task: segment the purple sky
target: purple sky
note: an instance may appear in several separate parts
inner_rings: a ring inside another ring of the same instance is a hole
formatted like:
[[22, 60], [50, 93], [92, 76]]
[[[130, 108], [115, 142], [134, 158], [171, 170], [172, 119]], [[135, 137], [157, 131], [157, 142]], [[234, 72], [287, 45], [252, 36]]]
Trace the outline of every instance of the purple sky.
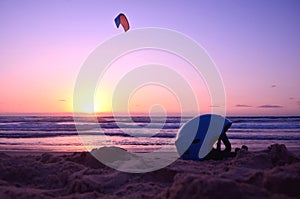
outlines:
[[225, 86], [227, 97], [227, 109], [229, 115], [300, 115], [300, 94], [298, 86], [300, 85], [300, 1], [129, 1], [36, 1], [17, 1], [1, 0], [0, 8], [0, 112], [53, 112], [70, 111], [72, 104], [72, 94], [75, 81], [81, 65], [93, 49], [102, 42], [114, 35], [119, 34], [122, 30], [116, 28], [113, 20], [115, 16], [121, 12], [126, 13], [132, 28], [157, 27], [172, 29], [183, 33], [194, 39], [205, 48], [220, 70]]

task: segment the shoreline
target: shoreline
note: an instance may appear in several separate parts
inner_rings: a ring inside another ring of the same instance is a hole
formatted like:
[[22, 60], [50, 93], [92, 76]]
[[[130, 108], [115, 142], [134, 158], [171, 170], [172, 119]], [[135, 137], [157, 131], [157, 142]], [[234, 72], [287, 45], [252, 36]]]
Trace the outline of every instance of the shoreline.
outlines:
[[[80, 150], [76, 151], [68, 150], [67, 151], [61, 150], [62, 151], [54, 150], [49, 150], [45, 149], [41, 150], [35, 149], [24, 149], [26, 150], [18, 149], [13, 150], [9, 149], [6, 149], [4, 150], [0, 148], [0, 153], [4, 153], [9, 154], [15, 156], [20, 155], [24, 155], [31, 154], [40, 155], [44, 153], [49, 153], [59, 155], [72, 154], [74, 153], [91, 152], [87, 150]], [[155, 152], [155, 149], [149, 149], [139, 148], [141, 149], [131, 150], [127, 150], [128, 152], [135, 153], [148, 153]], [[287, 147], [286, 145], [287, 150], [292, 153], [296, 155], [300, 155], [300, 147]], [[249, 148], [248, 151], [256, 153], [257, 152], [261, 152], [268, 149], [267, 148], [270, 146], [267, 146], [263, 148]], [[285, 145], [280, 143], [279, 143], [275, 143], [279, 145]], [[234, 151], [234, 148], [231, 150]], [[167, 150], [166, 153], [168, 153]]]

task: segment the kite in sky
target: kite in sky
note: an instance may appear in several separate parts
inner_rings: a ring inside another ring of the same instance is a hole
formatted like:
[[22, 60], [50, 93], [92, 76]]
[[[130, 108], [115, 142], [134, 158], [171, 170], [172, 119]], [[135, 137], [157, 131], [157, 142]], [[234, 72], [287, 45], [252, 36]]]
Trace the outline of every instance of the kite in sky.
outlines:
[[127, 17], [122, 13], [121, 13], [114, 19], [116, 20], [114, 20], [117, 27], [118, 29], [120, 25], [121, 24], [124, 29], [125, 33], [126, 32], [128, 31], [130, 27], [129, 28], [129, 23]]

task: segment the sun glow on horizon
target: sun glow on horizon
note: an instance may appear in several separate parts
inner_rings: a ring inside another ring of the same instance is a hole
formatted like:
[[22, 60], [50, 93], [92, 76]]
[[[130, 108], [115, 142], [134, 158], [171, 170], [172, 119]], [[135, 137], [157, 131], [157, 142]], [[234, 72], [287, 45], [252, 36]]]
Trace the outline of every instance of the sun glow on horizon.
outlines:
[[[119, 11], [120, 6], [116, 6], [110, 1], [94, 1], [88, 4], [81, 1], [73, 2], [71, 7], [68, 2], [52, 1], [30, 1], [25, 4], [21, 1], [0, 1], [1, 28], [0, 37], [0, 94], [0, 114], [53, 114], [68, 113], [111, 114], [113, 101], [112, 102], [113, 91], [122, 100], [126, 89], [121, 89], [127, 85], [125, 75], [135, 74], [137, 67], [151, 64], [167, 66], [183, 77], [195, 93], [199, 107], [198, 111], [189, 106], [190, 96], [184, 94], [180, 101], [187, 104], [184, 109], [184, 115], [195, 112], [201, 114], [208, 113], [213, 109], [226, 107], [226, 115], [253, 116], [300, 115], [300, 98], [299, 87], [300, 39], [299, 16], [300, 1], [253, 2], [241, 1], [234, 5], [222, 2], [217, 6], [213, 3], [198, 1], [191, 1], [187, 3], [176, 1], [170, 7], [168, 3], [157, 4], [151, 1], [135, 4], [123, 2], [121, 8], [130, 16], [131, 30], [149, 27], [159, 27], [181, 32], [203, 46], [218, 68], [224, 84], [226, 96], [226, 104], [211, 104], [211, 97], [205, 82], [195, 74], [186, 60], [181, 57], [168, 52], [151, 49], [133, 51], [114, 60], [97, 83], [103, 88], [103, 92], [95, 91], [94, 102], [80, 103], [74, 109], [73, 96], [74, 87], [82, 65], [94, 49], [113, 36], [120, 34], [127, 35], [121, 30], [116, 28], [113, 20]], [[167, 113], [178, 114], [180, 110], [174, 100], [166, 95], [164, 100], [151, 96], [161, 91], [149, 91], [149, 93], [141, 91], [131, 99], [126, 99], [129, 107], [113, 110], [117, 113], [127, 113], [141, 115], [150, 115], [152, 105], [160, 103], [166, 107]], [[175, 81], [174, 90], [186, 90], [181, 82]], [[163, 79], [174, 80], [169, 73], [164, 73]], [[114, 91], [117, 85], [121, 85], [120, 90]], [[194, 23], [195, 19], [199, 19], [199, 23]], [[145, 72], [145, 79], [150, 75]], [[198, 12], [200, 7], [204, 12]], [[152, 11], [156, 15], [149, 15]], [[83, 98], [85, 93], [80, 93]], [[118, 44], [121, 48], [123, 43]], [[158, 71], [157, 76], [161, 75]], [[175, 20], [166, 20], [171, 18]]]

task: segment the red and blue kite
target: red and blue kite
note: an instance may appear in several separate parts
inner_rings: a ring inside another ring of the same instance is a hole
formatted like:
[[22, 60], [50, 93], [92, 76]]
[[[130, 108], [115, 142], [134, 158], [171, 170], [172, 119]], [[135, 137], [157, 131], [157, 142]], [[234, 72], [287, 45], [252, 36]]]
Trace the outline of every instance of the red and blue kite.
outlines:
[[127, 32], [129, 29], [129, 23], [126, 17], [123, 13], [121, 13], [114, 19], [116, 20], [114, 20], [117, 27], [118, 29], [121, 23], [121, 25], [122, 25], [125, 32]]

